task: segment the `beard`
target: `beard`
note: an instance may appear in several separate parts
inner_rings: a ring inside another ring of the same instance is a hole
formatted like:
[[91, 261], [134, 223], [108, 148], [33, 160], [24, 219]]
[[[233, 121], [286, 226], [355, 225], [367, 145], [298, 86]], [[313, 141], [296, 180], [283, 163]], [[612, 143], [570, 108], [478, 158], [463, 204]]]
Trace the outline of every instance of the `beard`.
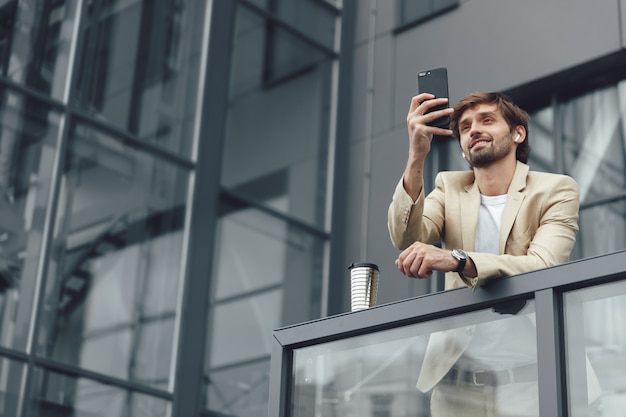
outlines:
[[467, 160], [471, 167], [477, 167], [481, 168], [486, 167], [502, 159], [510, 153], [513, 147], [511, 141], [506, 139], [508, 137], [503, 137], [497, 140], [492, 137], [488, 136], [491, 140], [487, 146], [484, 146], [473, 153], [472, 153], [471, 149]]

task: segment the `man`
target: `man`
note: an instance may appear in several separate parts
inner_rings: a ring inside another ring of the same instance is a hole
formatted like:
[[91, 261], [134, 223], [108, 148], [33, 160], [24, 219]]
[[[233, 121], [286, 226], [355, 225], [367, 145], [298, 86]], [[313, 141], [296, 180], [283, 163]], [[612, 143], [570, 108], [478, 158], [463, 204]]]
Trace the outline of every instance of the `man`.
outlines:
[[[434, 270], [446, 272], [445, 289], [467, 286], [475, 290], [489, 280], [559, 264], [567, 261], [574, 244], [578, 226], [579, 197], [577, 183], [568, 176], [529, 171], [528, 114], [501, 93], [474, 93], [462, 99], [455, 107], [429, 112], [433, 107], [447, 103], [447, 99], [421, 94], [413, 98], [407, 118], [409, 137], [408, 161], [402, 177], [395, 190], [388, 214], [388, 227], [393, 244], [402, 251], [396, 261], [398, 269], [408, 277], [429, 278]], [[433, 389], [430, 406], [434, 416], [447, 415], [538, 415], [534, 316], [524, 315], [466, 328], [436, 333], [431, 336], [417, 386], [423, 393]], [[430, 150], [433, 136], [452, 136], [458, 139], [464, 157], [472, 169], [466, 172], [440, 172], [436, 177], [434, 190], [426, 197], [423, 187], [424, 162]], [[432, 121], [445, 116], [450, 116], [450, 129], [429, 126]], [[509, 395], [514, 392], [518, 396], [517, 402]], [[441, 248], [432, 245], [440, 241]]]
[[[567, 261], [574, 244], [578, 226], [579, 195], [575, 181], [567, 176], [529, 171], [526, 164], [529, 153], [527, 114], [500, 93], [470, 94], [455, 107], [427, 113], [428, 109], [448, 101], [444, 98], [435, 98], [427, 93], [413, 98], [407, 119], [409, 130], [409, 156], [403, 176], [396, 189], [389, 210], [388, 223], [391, 239], [395, 246], [404, 250], [395, 262], [400, 271], [408, 277], [429, 278], [434, 270], [446, 272], [446, 289], [469, 286], [475, 289], [491, 278], [511, 275], [559, 264]], [[467, 172], [442, 172], [437, 175], [435, 191], [424, 197], [423, 182], [424, 161], [430, 150], [433, 135], [454, 136], [458, 139], [465, 158], [473, 169]], [[451, 116], [450, 130], [428, 126], [429, 122], [446, 115]], [[493, 254], [475, 250], [477, 243], [493, 249]], [[494, 236], [483, 232], [494, 231], [492, 221], [498, 233]], [[442, 249], [431, 245], [441, 240]], [[456, 273], [456, 269], [463, 264], [463, 269]]]

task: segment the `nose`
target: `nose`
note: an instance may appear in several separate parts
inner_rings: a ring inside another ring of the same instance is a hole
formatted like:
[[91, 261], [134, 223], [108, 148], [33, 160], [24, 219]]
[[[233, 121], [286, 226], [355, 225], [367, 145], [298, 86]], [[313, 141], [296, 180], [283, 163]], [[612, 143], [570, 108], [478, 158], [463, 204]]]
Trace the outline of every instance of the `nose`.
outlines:
[[475, 122], [472, 122], [472, 123], [469, 130], [469, 137], [472, 138], [476, 136], [480, 136], [483, 133], [481, 129], [480, 131], [480, 124]]

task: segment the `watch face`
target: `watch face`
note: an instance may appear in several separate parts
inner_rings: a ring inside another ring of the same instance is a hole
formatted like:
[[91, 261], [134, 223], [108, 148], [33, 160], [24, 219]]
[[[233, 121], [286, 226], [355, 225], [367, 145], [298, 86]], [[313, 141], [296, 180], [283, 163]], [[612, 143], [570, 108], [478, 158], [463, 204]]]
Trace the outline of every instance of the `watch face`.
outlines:
[[467, 259], [467, 255], [464, 250], [458, 249], [454, 249], [452, 252], [453, 256], [459, 260], [465, 260]]

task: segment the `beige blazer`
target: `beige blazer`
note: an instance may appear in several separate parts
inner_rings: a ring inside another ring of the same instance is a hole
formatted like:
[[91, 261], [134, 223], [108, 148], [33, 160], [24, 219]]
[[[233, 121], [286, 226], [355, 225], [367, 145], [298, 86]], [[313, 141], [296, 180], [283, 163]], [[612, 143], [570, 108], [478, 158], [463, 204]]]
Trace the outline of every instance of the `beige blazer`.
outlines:
[[445, 289], [451, 289], [467, 285], [475, 289], [490, 279], [504, 276], [508, 276], [552, 266], [566, 262], [574, 245], [578, 227], [579, 194], [576, 182], [569, 176], [530, 171], [526, 164], [518, 162], [514, 176], [508, 191], [506, 204], [503, 212], [499, 243], [499, 255], [474, 252], [475, 237], [480, 205], [480, 194], [472, 171], [440, 172], [435, 179], [435, 189], [425, 198], [423, 191], [414, 202], [406, 192], [401, 179], [396, 188], [388, 212], [388, 228], [392, 242], [398, 249], [405, 249], [416, 241], [433, 244], [441, 241], [443, 249], [463, 248], [475, 263], [479, 275], [475, 279], [464, 279], [454, 272], [446, 273]]

